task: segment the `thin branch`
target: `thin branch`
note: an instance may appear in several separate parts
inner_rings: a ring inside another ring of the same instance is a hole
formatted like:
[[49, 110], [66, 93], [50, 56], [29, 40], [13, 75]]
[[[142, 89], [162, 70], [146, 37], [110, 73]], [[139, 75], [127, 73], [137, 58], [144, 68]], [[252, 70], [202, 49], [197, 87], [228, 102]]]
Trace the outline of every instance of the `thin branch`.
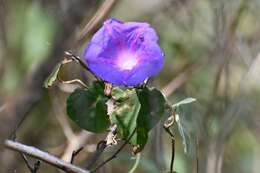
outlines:
[[89, 171], [87, 170], [85, 170], [77, 166], [73, 165], [58, 158], [46, 152], [44, 152], [34, 147], [25, 145], [18, 142], [13, 141], [9, 140], [6, 140], [5, 143], [5, 147], [12, 150], [25, 154], [43, 161], [51, 165], [68, 173], [89, 173]]
[[86, 165], [86, 169], [90, 169], [97, 161], [100, 157], [102, 153], [103, 153], [107, 146], [106, 143], [107, 142], [103, 140], [101, 141], [97, 144], [97, 146], [96, 151], [95, 151], [93, 156], [92, 156], [88, 162], [87, 167]]
[[170, 135], [172, 144], [172, 154], [170, 166], [170, 173], [174, 173], [174, 169], [173, 168], [174, 164], [175, 152], [175, 138], [174, 134], [170, 128], [173, 126], [176, 121], [175, 117], [176, 113], [175, 115], [176, 111], [175, 113], [176, 110], [174, 108], [174, 111], [170, 117], [165, 121], [163, 126], [166, 132]]
[[71, 52], [67, 51], [65, 51], [65, 53], [68, 57], [69, 59], [70, 57], [69, 61], [71, 59], [78, 62], [84, 69], [90, 72], [92, 71], [88, 68], [88, 66], [80, 59], [81, 58], [77, 56]]
[[174, 164], [175, 152], [175, 140], [176, 139], [172, 138], [172, 154], [170, 168], [171, 173], [174, 173], [174, 169], [173, 168]]
[[100, 7], [95, 14], [91, 19], [84, 27], [78, 35], [76, 36], [78, 44], [80, 44], [85, 41], [88, 36], [97, 29], [98, 25], [102, 22], [114, 6], [117, 0], [105, 0], [103, 4]]
[[173, 92], [187, 82], [190, 78], [194, 71], [198, 69], [199, 65], [197, 64], [193, 64], [188, 67], [181, 73], [168, 84], [162, 89], [162, 91], [165, 95], [166, 97], [170, 96]]
[[[75, 61], [78, 63], [79, 63], [79, 58], [72, 54], [66, 51], [65, 52], [65, 59], [62, 60], [60, 64], [60, 67], [58, 68], [57, 75], [57, 79], [60, 83], [65, 84], [72, 84], [76, 83], [83, 86], [85, 88], [87, 88], [87, 85], [79, 79], [67, 80], [63, 80], [60, 76], [60, 71], [64, 65], [68, 64]], [[81, 62], [80, 65], [84, 64], [83, 66], [86, 70], [90, 71], [89, 70], [83, 62]]]
[[65, 51], [65, 55], [69, 56], [67, 57], [68, 59], [62, 60], [66, 62], [64, 63], [67, 63], [71, 61], [75, 61], [81, 65], [85, 70], [89, 72], [98, 80], [100, 80], [99, 77], [97, 77], [95, 73], [90, 69], [89, 68], [86, 63], [82, 61], [79, 56], [77, 56], [71, 52], [67, 51]]
[[125, 141], [121, 146], [115, 153], [100, 164], [93, 170], [92, 169], [91, 173], [97, 172], [96, 171], [106, 164], [113, 159], [116, 158], [116, 157], [123, 149], [129, 142], [134, 135], [136, 131], [136, 127], [135, 129], [132, 133], [126, 141], [125, 139]]
[[238, 27], [241, 20], [240, 20], [245, 11], [248, 9], [248, 0], [242, 0], [240, 3], [240, 4], [237, 10], [236, 11], [236, 12], [232, 19], [228, 28], [229, 28], [230, 36], [234, 36], [234, 34]]
[[139, 164], [141, 156], [141, 153], [137, 153], [136, 160], [133, 166], [129, 172], [130, 173], [134, 173], [134, 172], [137, 168]]
[[32, 173], [37, 173], [38, 169], [39, 170], [41, 162], [38, 160], [35, 162], [33, 166], [31, 166], [28, 159], [27, 158], [25, 154], [21, 153], [21, 155], [27, 167], [30, 171]]
[[74, 160], [74, 158], [85, 148], [83, 146], [78, 149], [72, 152], [71, 160], [70, 163], [73, 164]]
[[37, 160], [34, 164], [34, 173], [36, 173], [40, 167], [41, 162], [39, 161], [41, 160]]
[[66, 81], [62, 80], [59, 78], [58, 77], [59, 82], [63, 84], [78, 84], [84, 87], [84, 88], [88, 88], [86, 84], [79, 79], [75, 79]]
[[34, 169], [33, 168], [30, 164], [26, 156], [24, 155], [26, 154], [20, 153], [22, 158], [23, 158], [24, 161], [27, 167], [30, 171], [32, 173], [34, 173]]
[[199, 141], [197, 137], [196, 142], [196, 173], [199, 173], [199, 150], [198, 152], [199, 148]]
[[12, 128], [12, 131], [9, 137], [8, 138], [8, 139], [15, 140], [16, 140], [16, 133], [19, 128], [23, 122], [24, 122], [27, 117], [27, 114], [25, 114], [19, 121], [15, 126], [13, 130]]
[[101, 141], [97, 144], [97, 148], [94, 154], [88, 163], [89, 164], [85, 167], [88, 169], [89, 169], [95, 164], [102, 154], [107, 147], [112, 145], [116, 145], [117, 143], [116, 139], [114, 138], [116, 138], [117, 130], [117, 125], [113, 124], [115, 125], [110, 126], [110, 130], [106, 137], [106, 139]]

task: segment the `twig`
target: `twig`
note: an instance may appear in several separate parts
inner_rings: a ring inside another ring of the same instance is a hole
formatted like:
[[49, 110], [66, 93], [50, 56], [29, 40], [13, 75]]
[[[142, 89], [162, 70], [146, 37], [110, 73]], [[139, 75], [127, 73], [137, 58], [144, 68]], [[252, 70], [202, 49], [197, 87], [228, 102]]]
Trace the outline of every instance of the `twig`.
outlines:
[[9, 149], [23, 153], [38, 159], [43, 161], [51, 165], [68, 173], [89, 173], [89, 171], [87, 170], [85, 170], [77, 166], [73, 165], [58, 158], [46, 152], [44, 152], [34, 147], [25, 145], [18, 142], [13, 141], [9, 140], [6, 140], [5, 143], [5, 147]]
[[97, 144], [97, 146], [96, 150], [94, 154], [88, 162], [87, 167], [86, 165], [86, 169], [91, 169], [91, 168], [97, 161], [100, 157], [102, 153], [103, 153], [107, 146], [106, 143], [107, 142], [103, 140], [101, 141]]
[[27, 114], [25, 114], [19, 121], [15, 126], [14, 129], [12, 129], [10, 136], [7, 138], [12, 140], [15, 141], [16, 139], [16, 133], [19, 128], [23, 122], [24, 122], [27, 117]]
[[67, 56], [68, 60], [73, 60], [80, 64], [85, 70], [89, 72], [98, 80], [100, 80], [99, 77], [97, 77], [95, 73], [90, 69], [89, 68], [85, 63], [86, 62], [84, 62], [79, 58], [81, 57], [76, 56], [76, 55], [69, 51], [65, 51], [65, 53], [68, 57]]
[[174, 173], [173, 167], [174, 165], [175, 151], [175, 140], [176, 139], [172, 138], [172, 154], [170, 168], [170, 172], [173, 173]]
[[116, 157], [122, 150], [129, 142], [135, 133], [136, 131], [136, 127], [135, 129], [129, 137], [121, 146], [115, 153], [100, 164], [93, 170], [90, 172], [93, 173], [97, 171], [97, 170], [106, 164], [113, 159], [116, 158]]
[[103, 4], [100, 7], [95, 14], [91, 19], [84, 27], [80, 33], [76, 36], [78, 44], [80, 44], [85, 41], [85, 40], [91, 33], [95, 31], [98, 26], [104, 19], [111, 10], [114, 5], [115, 4], [117, 0], [105, 0]]
[[199, 141], [197, 137], [196, 142], [196, 173], [199, 173], [199, 150], [198, 152], [199, 148]]
[[130, 173], [134, 173], [134, 172], [137, 168], [139, 164], [141, 156], [141, 154], [139, 153], [137, 153], [136, 160], [133, 166], [129, 172]]
[[29, 163], [29, 162], [26, 156], [22, 153], [20, 153], [22, 158], [23, 158], [24, 161], [28, 169], [32, 172], [34, 171], [32, 171], [33, 169]]
[[188, 67], [181, 73], [168, 84], [162, 89], [162, 91], [165, 95], [167, 97], [171, 95], [174, 91], [180, 87], [186, 82], [188, 81], [188, 80], [191, 76], [194, 71], [198, 69], [199, 65], [197, 64], [193, 64]]
[[241, 20], [240, 20], [245, 11], [248, 9], [248, 1], [246, 0], [242, 0], [240, 3], [240, 4], [235, 14], [232, 19], [228, 28], [229, 28], [229, 29], [230, 34], [227, 35], [234, 36], [235, 31], [236, 31]]
[[[77, 83], [81, 85], [85, 88], [87, 88], [87, 85], [79, 79], [65, 80], [63, 80], [60, 76], [60, 71], [64, 65], [68, 64], [75, 61], [78, 63], [79, 63], [79, 60], [75, 58], [76, 56], [66, 51], [65, 52], [65, 59], [62, 60], [60, 64], [60, 66], [57, 73], [57, 79], [60, 83], [65, 84], [70, 84]], [[86, 70], [90, 71], [89, 70], [88, 67]], [[82, 65], [81, 63], [85, 64], [82, 62], [79, 64]], [[84, 66], [83, 66], [84, 68], [86, 67]]]
[[170, 129], [170, 128], [173, 124], [174, 122], [174, 120], [170, 126], [167, 127], [166, 123], [165, 125], [164, 123], [164, 128], [169, 135], [171, 136], [172, 148], [172, 154], [170, 166], [170, 172], [173, 173], [174, 173], [173, 167], [174, 165], [175, 151], [175, 138], [173, 133]]
[[115, 140], [117, 132], [117, 125], [115, 124], [111, 126], [110, 129], [109, 133], [107, 134], [106, 139], [99, 142], [97, 146], [97, 148], [94, 154], [88, 163], [89, 164], [85, 167], [88, 169], [90, 169], [97, 161], [100, 157], [101, 155], [108, 146], [115, 145], [117, 144], [117, 141]]
[[72, 152], [71, 160], [70, 163], [73, 164], [74, 159], [80, 152], [81, 151], [85, 148], [83, 146], [78, 149]]
[[31, 166], [25, 154], [21, 153], [21, 155], [27, 167], [30, 171], [32, 173], [37, 173], [38, 170], [40, 166], [40, 164], [41, 163], [38, 159], [35, 163], [34, 166]]
[[88, 88], [86, 84], [79, 79], [68, 80], [68, 81], [61, 80], [60, 76], [59, 78], [57, 78], [60, 83], [65, 84], [76, 84], [76, 83], [84, 87], [84, 88]]
[[41, 160], [37, 160], [34, 164], [34, 173], [36, 173], [40, 167], [41, 162], [39, 161]]
[[166, 132], [170, 135], [172, 144], [172, 154], [170, 166], [170, 173], [174, 173], [174, 169], [173, 168], [174, 164], [175, 152], [175, 138], [174, 134], [170, 128], [173, 126], [176, 121], [175, 118], [175, 114], [176, 110], [174, 108], [172, 115], [165, 121], [164, 126], [163, 126]]

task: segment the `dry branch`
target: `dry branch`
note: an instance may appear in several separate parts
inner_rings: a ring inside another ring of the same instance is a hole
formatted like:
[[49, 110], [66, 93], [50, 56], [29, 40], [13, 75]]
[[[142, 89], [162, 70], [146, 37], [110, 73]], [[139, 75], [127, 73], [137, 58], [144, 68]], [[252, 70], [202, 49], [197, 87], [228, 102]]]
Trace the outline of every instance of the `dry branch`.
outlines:
[[192, 75], [194, 71], [198, 69], [199, 65], [197, 64], [192, 64], [189, 66], [175, 78], [168, 84], [162, 89], [162, 92], [166, 95], [164, 96], [168, 97], [175, 91], [179, 88], [189, 80]]
[[100, 7], [95, 14], [91, 19], [78, 34], [76, 37], [79, 44], [83, 42], [92, 32], [96, 30], [100, 23], [104, 20], [108, 13], [109, 13], [116, 2], [118, 0], [105, 0], [103, 4]]
[[6, 140], [5, 143], [5, 147], [12, 150], [25, 154], [43, 161], [57, 168], [69, 173], [88, 173], [90, 172], [79, 167], [64, 161], [55, 156], [52, 155], [46, 152], [44, 152], [34, 147], [25, 145], [18, 142], [13, 141], [9, 140]]

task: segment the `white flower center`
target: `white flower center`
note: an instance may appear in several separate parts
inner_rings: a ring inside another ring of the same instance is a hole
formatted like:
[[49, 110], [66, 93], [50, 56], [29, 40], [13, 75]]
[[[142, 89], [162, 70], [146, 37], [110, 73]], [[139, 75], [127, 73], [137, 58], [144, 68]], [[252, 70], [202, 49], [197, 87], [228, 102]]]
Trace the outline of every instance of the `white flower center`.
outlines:
[[124, 53], [119, 57], [118, 61], [118, 65], [121, 69], [126, 70], [130, 70], [134, 68], [138, 62], [135, 56], [129, 53]]

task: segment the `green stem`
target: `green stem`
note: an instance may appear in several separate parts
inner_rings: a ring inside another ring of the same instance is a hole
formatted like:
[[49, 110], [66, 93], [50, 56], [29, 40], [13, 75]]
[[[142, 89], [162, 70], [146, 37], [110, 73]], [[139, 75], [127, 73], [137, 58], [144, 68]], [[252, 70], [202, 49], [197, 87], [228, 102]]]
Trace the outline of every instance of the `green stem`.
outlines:
[[134, 173], [134, 172], [137, 168], [139, 164], [141, 156], [141, 154], [139, 153], [137, 153], [135, 162], [133, 166], [129, 172], [130, 173]]

